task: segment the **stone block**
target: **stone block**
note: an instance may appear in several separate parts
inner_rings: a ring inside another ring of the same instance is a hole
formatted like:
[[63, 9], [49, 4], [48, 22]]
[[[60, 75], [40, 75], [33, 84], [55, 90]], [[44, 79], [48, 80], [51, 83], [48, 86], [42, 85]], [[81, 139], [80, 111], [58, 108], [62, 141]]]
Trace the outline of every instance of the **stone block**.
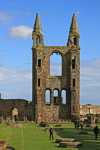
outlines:
[[78, 148], [82, 147], [82, 143], [80, 142], [60, 142], [59, 145], [61, 148]]
[[75, 142], [77, 140], [70, 138], [57, 138], [55, 142], [57, 143], [64, 142]]
[[88, 132], [82, 131], [81, 131], [77, 134], [88, 134]]

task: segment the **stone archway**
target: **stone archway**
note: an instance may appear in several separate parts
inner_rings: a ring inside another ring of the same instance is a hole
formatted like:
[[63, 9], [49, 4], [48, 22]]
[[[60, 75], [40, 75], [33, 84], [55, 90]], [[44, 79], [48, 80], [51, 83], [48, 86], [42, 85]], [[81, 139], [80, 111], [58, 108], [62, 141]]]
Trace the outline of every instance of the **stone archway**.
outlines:
[[13, 108], [11, 114], [12, 112], [12, 118], [13, 120], [14, 118], [15, 122], [18, 117], [18, 109], [15, 107]]

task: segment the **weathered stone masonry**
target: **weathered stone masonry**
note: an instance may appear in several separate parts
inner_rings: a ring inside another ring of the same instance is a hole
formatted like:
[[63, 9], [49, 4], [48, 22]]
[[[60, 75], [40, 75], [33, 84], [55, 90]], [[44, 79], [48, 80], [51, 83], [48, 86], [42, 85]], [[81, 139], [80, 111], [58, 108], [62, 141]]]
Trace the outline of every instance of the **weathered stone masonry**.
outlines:
[[[32, 76], [33, 77], [32, 84], [32, 91], [33, 111], [33, 119], [38, 122], [45, 121], [58, 121], [62, 119], [65, 120], [69, 119], [73, 119], [75, 117], [79, 117], [80, 113], [79, 109], [79, 102], [80, 82], [80, 52], [79, 41], [80, 35], [78, 29], [78, 27], [75, 14], [73, 16], [69, 34], [67, 46], [46, 46], [44, 45], [42, 29], [40, 22], [40, 19], [38, 14], [37, 13], [32, 35], [33, 41], [32, 52], [33, 62], [32, 67], [33, 71]], [[54, 53], [59, 53], [62, 57], [62, 76], [50, 76], [50, 56]], [[63, 104], [62, 101], [61, 92], [63, 89], [66, 90], [67, 95], [66, 98], [66, 104]], [[45, 100], [45, 94], [46, 90], [50, 90], [50, 103], [46, 103]], [[53, 93], [56, 88], [58, 91], [58, 97], [56, 98], [56, 102], [55, 104]]]
[[[11, 117], [9, 118], [14, 119], [15, 116], [15, 114], [18, 119], [19, 120], [24, 120], [24, 117], [27, 117], [28, 120], [32, 120], [32, 102], [22, 99], [0, 99], [0, 117], [3, 117], [5, 120], [7, 117]], [[16, 110], [18, 111], [14, 113], [14, 110]]]

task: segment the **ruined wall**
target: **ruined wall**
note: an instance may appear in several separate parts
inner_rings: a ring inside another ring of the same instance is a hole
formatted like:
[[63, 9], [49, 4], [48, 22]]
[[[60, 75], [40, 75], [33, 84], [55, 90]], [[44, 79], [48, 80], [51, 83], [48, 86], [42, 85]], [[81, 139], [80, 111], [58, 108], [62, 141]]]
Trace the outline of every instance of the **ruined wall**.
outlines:
[[100, 106], [99, 105], [97, 106], [89, 104], [85, 105], [80, 105], [80, 115], [95, 114], [93, 115], [97, 114], [100, 114]]
[[[65, 46], [66, 47], [54, 47], [46, 46], [44, 47], [35, 49], [34, 47], [33, 52], [33, 99], [34, 105], [33, 110], [34, 108], [35, 112], [34, 118], [37, 120], [44, 121], [50, 119], [50, 120], [54, 120], [65, 119], [63, 120], [70, 119], [74, 116], [79, 116], [79, 71], [79, 52], [78, 54], [77, 50], [69, 50], [69, 47]], [[61, 54], [62, 58], [62, 76], [50, 76], [50, 58], [51, 54], [56, 53], [54, 52]], [[62, 105], [61, 100], [61, 92], [63, 89], [66, 90], [67, 94], [66, 100], [67, 98], [67, 100], [65, 105]], [[50, 105], [48, 106], [46, 106], [45, 97], [45, 93], [48, 88], [50, 91]], [[55, 89], [58, 90], [58, 106], [55, 106], [54, 103], [54, 99], [53, 94]], [[75, 56], [76, 60], [76, 68], [74, 69], [72, 69], [72, 60]], [[38, 68], [38, 59], [40, 59], [42, 63], [40, 68], [39, 66]], [[75, 86], [73, 86], [73, 79], [77, 80]], [[40, 85], [38, 85], [38, 80], [40, 80]]]
[[12, 116], [12, 110], [15, 108], [17, 108], [18, 112], [18, 118], [19, 120], [23, 120], [25, 116], [30, 120], [32, 120], [32, 102], [26, 101], [28, 100], [18, 99], [0, 99], [0, 116], [3, 116], [5, 118], [10, 116], [11, 118]]
[[[78, 27], [75, 14], [73, 14], [72, 22], [71, 25], [69, 33], [68, 42], [66, 46], [45, 46], [44, 43], [42, 29], [39, 16], [37, 13], [32, 36], [33, 41], [32, 52], [32, 61], [33, 59], [32, 68], [33, 72], [32, 73], [32, 91], [33, 111], [33, 116], [34, 120], [38, 122], [50, 120], [52, 121], [57, 120], [63, 119], [65, 120], [69, 119], [73, 119], [73, 117], [78, 117], [80, 114], [79, 101], [80, 85], [80, 50], [79, 41], [80, 35], [78, 31]], [[50, 58], [53, 53], [60, 54], [62, 58], [62, 75], [58, 76], [51, 76], [50, 73]], [[62, 98], [61, 95], [62, 90], [65, 90], [67, 94], [66, 99], [66, 104], [63, 105], [61, 101]], [[50, 101], [49, 105], [46, 104], [45, 99], [45, 94], [46, 90], [50, 90]], [[58, 102], [55, 106], [54, 101], [54, 90], [58, 90]]]

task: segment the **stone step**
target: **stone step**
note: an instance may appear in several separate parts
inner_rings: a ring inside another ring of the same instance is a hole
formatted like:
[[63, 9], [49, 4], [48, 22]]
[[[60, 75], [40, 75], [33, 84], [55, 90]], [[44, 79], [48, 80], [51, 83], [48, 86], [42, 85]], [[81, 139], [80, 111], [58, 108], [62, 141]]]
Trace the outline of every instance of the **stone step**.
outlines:
[[75, 142], [77, 140], [70, 138], [57, 138], [55, 142], [57, 143], [64, 142]]
[[64, 148], [78, 148], [82, 147], [82, 142], [60, 142], [59, 145], [59, 147]]

